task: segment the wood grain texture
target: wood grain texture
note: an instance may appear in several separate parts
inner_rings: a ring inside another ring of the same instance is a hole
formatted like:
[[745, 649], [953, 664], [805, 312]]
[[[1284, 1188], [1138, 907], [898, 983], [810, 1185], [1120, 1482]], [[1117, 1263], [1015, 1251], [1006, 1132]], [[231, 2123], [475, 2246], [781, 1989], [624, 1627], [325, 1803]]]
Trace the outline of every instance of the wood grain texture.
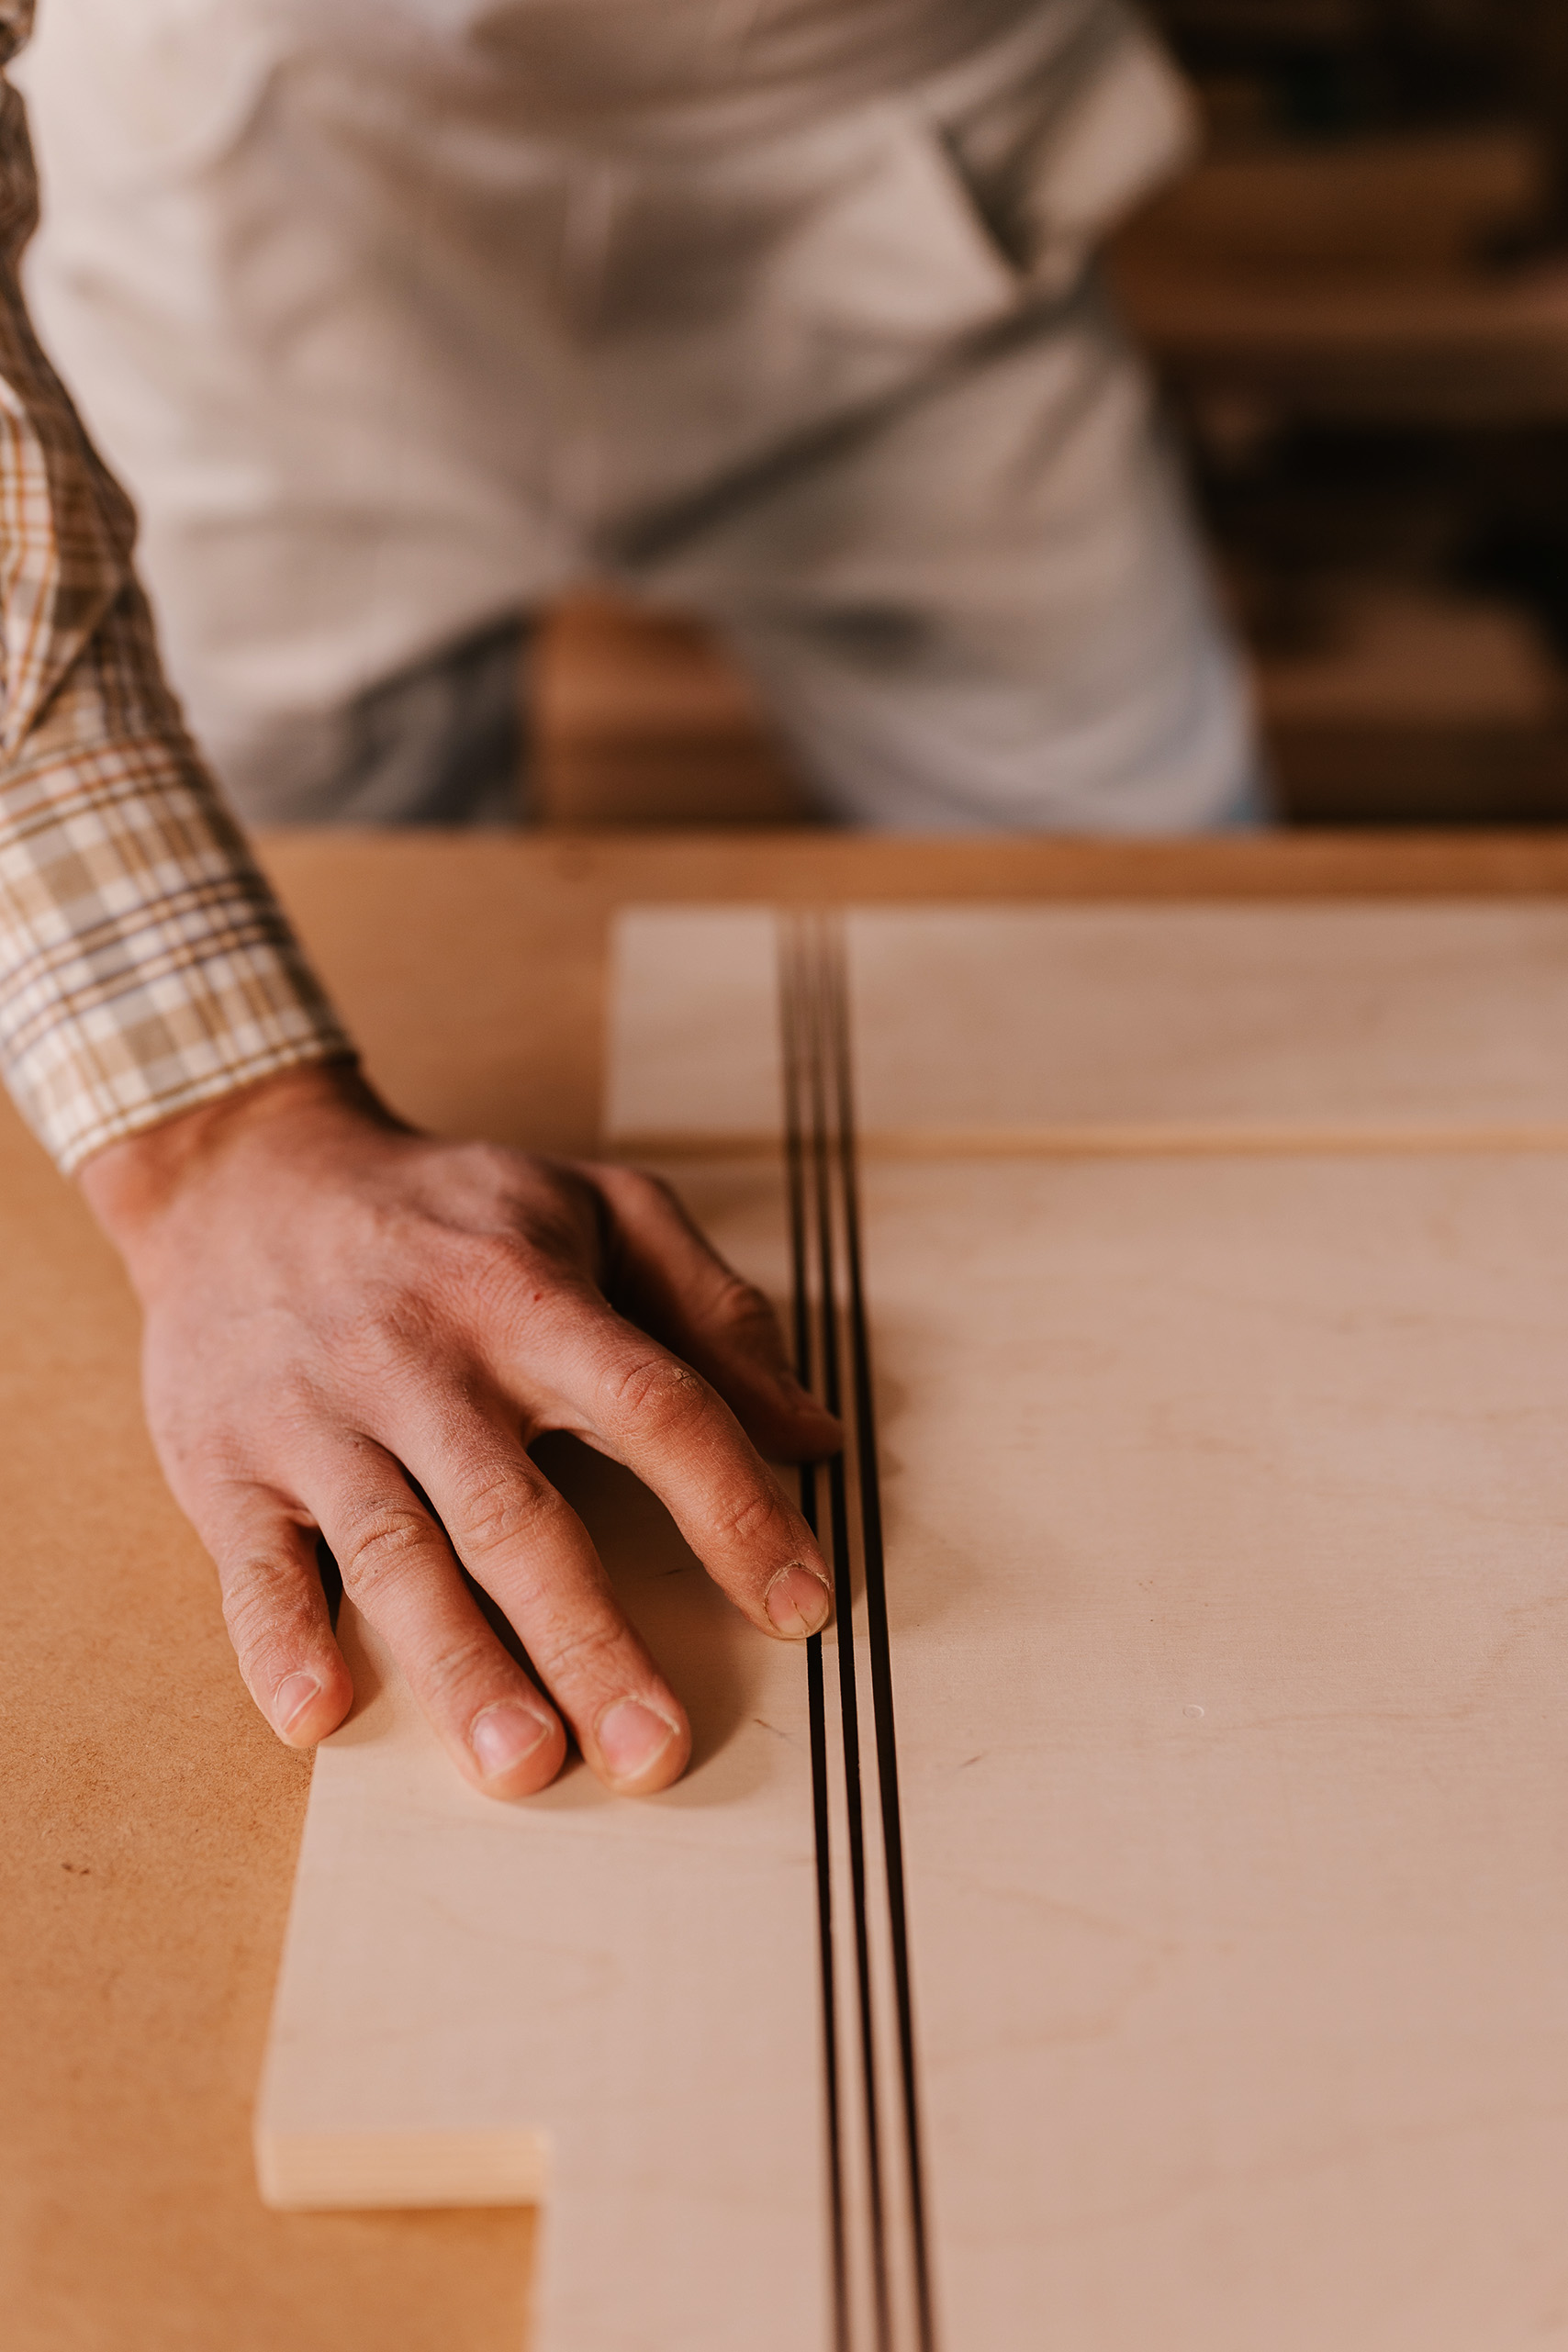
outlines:
[[[1287, 1125], [1169, 1122], [1165, 1124], [1067, 1126], [977, 1126], [876, 1128], [861, 1137], [860, 1151], [868, 1160], [918, 1160], [1300, 1157], [1521, 1152], [1568, 1155], [1568, 1126], [1544, 1123], [1519, 1126], [1429, 1124], [1395, 1129], [1312, 1122]], [[613, 1138], [616, 1156], [631, 1162], [768, 1160], [777, 1154], [777, 1141], [755, 1131], [705, 1135], [689, 1130], [625, 1133]]]
[[[1555, 906], [1454, 902], [1395, 907], [1335, 902], [1260, 909], [1244, 905], [862, 908], [847, 916], [846, 938], [863, 1056], [857, 1116], [869, 1155], [1001, 1156], [1472, 1148], [1561, 1149], [1568, 1129], [1568, 918]], [[628, 1153], [728, 1152], [740, 1138], [778, 1139], [781, 1082], [773, 988], [774, 924], [766, 910], [649, 910], [622, 918], [613, 940], [621, 1015], [607, 1077], [606, 1132]]]
[[[8, 2352], [330, 2352], [368, 2343], [390, 2352], [517, 2352], [531, 2240], [525, 2213], [268, 2215], [255, 2198], [248, 2122], [305, 1802], [308, 1771], [255, 1719], [232, 1666], [209, 1569], [165, 1494], [140, 1427], [134, 1312], [118, 1271], [72, 1193], [0, 1106], [0, 1383], [6, 1427], [0, 1477], [6, 1540], [0, 1700], [6, 1724], [0, 1946], [8, 2025], [0, 2056], [0, 2280]], [[598, 1133], [605, 935], [616, 905], [651, 901], [1116, 898], [1506, 895], [1529, 900], [1568, 893], [1568, 844], [1553, 835], [1304, 838], [1171, 845], [880, 841], [818, 834], [489, 839], [308, 835], [266, 844], [267, 858], [387, 1092], [405, 1112], [439, 1128], [566, 1150], [592, 1148]]]
[[1568, 1610], [1560, 1565], [1565, 1482], [1564, 1177], [1549, 1162], [1479, 1161], [966, 1169], [960, 1194], [940, 1170], [877, 1168], [868, 1175], [913, 1939], [941, 2282], [950, 2352], [1025, 2352], [1047, 2312], [1061, 2341], [1108, 2352], [1172, 2347], [1518, 2352], [1568, 2326], [1552, 2209], [1568, 2146], [1568, 1881], [1563, 1804]]

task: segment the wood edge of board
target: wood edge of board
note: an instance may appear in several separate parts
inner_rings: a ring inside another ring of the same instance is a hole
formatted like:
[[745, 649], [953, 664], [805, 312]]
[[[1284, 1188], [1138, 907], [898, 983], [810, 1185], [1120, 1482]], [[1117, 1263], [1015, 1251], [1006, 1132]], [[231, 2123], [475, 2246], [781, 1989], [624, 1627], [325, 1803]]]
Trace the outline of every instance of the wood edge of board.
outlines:
[[[1441, 1155], [1450, 1153], [1568, 1153], [1568, 1123], [1408, 1123], [1305, 1122], [1251, 1123], [1215, 1121], [1067, 1126], [937, 1127], [863, 1131], [857, 1139], [861, 1158], [886, 1160], [1268, 1156]], [[775, 1159], [784, 1150], [781, 1132], [674, 1130], [609, 1134], [602, 1149], [621, 1161]]]
[[257, 2183], [263, 2204], [276, 2212], [309, 2212], [533, 2206], [544, 2202], [549, 2182], [552, 2151], [547, 2134], [523, 2130], [312, 2134], [277, 2133], [258, 2128], [253, 2141]]

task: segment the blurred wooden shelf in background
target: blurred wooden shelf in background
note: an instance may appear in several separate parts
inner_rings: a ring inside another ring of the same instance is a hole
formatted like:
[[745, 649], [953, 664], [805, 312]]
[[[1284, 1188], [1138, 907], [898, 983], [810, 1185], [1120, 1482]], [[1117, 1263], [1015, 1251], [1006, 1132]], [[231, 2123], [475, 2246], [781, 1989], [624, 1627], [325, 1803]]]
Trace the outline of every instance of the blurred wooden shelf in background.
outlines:
[[1135, 329], [1172, 386], [1192, 398], [1239, 390], [1280, 403], [1293, 417], [1419, 426], [1568, 422], [1568, 257], [1522, 257], [1542, 230], [1553, 188], [1552, 161], [1540, 137], [1525, 128], [1503, 128], [1374, 138], [1306, 148], [1284, 143], [1219, 156], [1201, 166], [1125, 231], [1112, 256], [1112, 275]]
[[[1349, 577], [1313, 584], [1310, 622], [1294, 644], [1257, 658], [1259, 704], [1286, 821], [1314, 824], [1568, 821], [1568, 678], [1532, 618], [1505, 600]], [[746, 681], [705, 631], [597, 596], [566, 603], [545, 621], [535, 662], [535, 812], [545, 824], [665, 825], [804, 823], [813, 815], [807, 792], [791, 774]]]
[[1503, 599], [1450, 593], [1424, 585], [1351, 578], [1319, 585], [1323, 623], [1316, 645], [1259, 655], [1256, 665], [1260, 714], [1285, 817], [1293, 823], [1345, 824], [1524, 823], [1568, 821], [1568, 677], [1532, 616]]
[[[1264, 730], [1288, 822], [1328, 823], [1568, 823], [1568, 0], [1148, 0], [1197, 86], [1212, 131], [1208, 159], [1126, 230], [1109, 259], [1120, 297], [1165, 382], [1254, 668]], [[536, 806], [547, 823], [771, 823], [810, 816], [809, 800], [746, 683], [700, 629], [596, 598], [574, 599], [545, 624], [535, 655]]]
[[1480, 267], [1499, 247], [1540, 230], [1555, 188], [1552, 159], [1540, 132], [1526, 125], [1486, 126], [1375, 135], [1316, 143], [1260, 139], [1211, 154], [1142, 212], [1119, 241], [1124, 256], [1136, 262], [1249, 274], [1312, 274], [1351, 277], [1450, 274]]
[[543, 823], [569, 824], [787, 823], [810, 820], [810, 802], [768, 730], [764, 713], [746, 679], [700, 624], [640, 610], [604, 595], [585, 595], [566, 601], [544, 618], [529, 660], [532, 806]]

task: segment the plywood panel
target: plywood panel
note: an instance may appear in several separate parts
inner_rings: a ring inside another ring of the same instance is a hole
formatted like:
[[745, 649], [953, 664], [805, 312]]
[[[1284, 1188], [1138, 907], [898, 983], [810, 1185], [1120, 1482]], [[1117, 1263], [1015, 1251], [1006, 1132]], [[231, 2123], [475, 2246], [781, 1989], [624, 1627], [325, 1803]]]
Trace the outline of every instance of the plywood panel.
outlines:
[[[1568, 1141], [1568, 916], [1559, 907], [1454, 902], [1435, 905], [934, 907], [857, 909], [847, 920], [860, 1053], [859, 1121], [866, 1148], [1110, 1148], [1244, 1139], [1400, 1141], [1468, 1133]], [[608, 1079], [607, 1132], [627, 1150], [777, 1138], [780, 1120], [772, 918], [766, 910], [640, 910], [621, 919], [614, 942], [618, 1014]]]
[[[1563, 1677], [1568, 1169], [1550, 1154], [879, 1160], [866, 1171], [864, 1231], [876, 1356], [914, 1999], [937, 2307], [943, 2352], [1036, 2352], [1043, 2330], [1084, 2352], [1512, 2352], [1567, 2326], [1554, 2199], [1568, 2144], [1568, 1739], [1557, 1697]], [[362, 1710], [320, 1759], [260, 2129], [275, 2192], [330, 2132], [364, 2134], [441, 2196], [457, 2134], [509, 2134], [549, 2159], [542, 2352], [831, 2345], [802, 1659], [752, 1634], [710, 1593], [655, 1509], [605, 1466], [576, 1460], [562, 1470], [700, 1728], [693, 1777], [652, 1805], [617, 1804], [574, 1774], [543, 1800], [494, 1808], [456, 1785], [382, 1658], [364, 1652]], [[1110, 1047], [1075, 1062], [1057, 1027], [1056, 1084], [1120, 1105], [1167, 1083], [1186, 1018], [1185, 1101], [1383, 1103], [1464, 1119], [1543, 1100], [1553, 1077], [1557, 933], [1473, 908], [1407, 935], [1419, 997], [1401, 991], [1399, 943], [1361, 934], [1361, 999], [1336, 965], [1314, 991], [1307, 958], [1238, 1005], [1235, 965], [1154, 923], [1142, 978], [1137, 922], [1067, 934]], [[667, 924], [622, 991], [619, 1063], [655, 1103], [689, 1103], [717, 1136], [767, 1052], [767, 923]], [[920, 938], [902, 913], [852, 934], [864, 1098], [909, 1101], [921, 997], [930, 1013], [932, 1093], [968, 1116], [1008, 1065], [953, 979], [977, 940], [946, 913]], [[686, 1198], [730, 1256], [782, 1296], [787, 1274], [778, 1171], [708, 1159], [677, 1170]], [[1144, 1024], [1183, 969], [1213, 991], [1213, 1023], [1176, 1007], [1153, 1054]], [[999, 958], [1041, 952], [1039, 927], [995, 925]], [[685, 1049], [686, 1006], [700, 1013], [711, 1101]], [[852, 2300], [856, 2352], [876, 2341], [863, 2270]], [[894, 2352], [920, 2340], [902, 2290], [890, 2311]], [[329, 2020], [319, 1988], [346, 1980], [357, 1999]], [[839, 1638], [866, 1642], [863, 1593]]]
[[1568, 1491], [1562, 1171], [1541, 1161], [1075, 1166], [875, 1169], [868, 1181], [911, 1902], [942, 2297], [950, 2352], [1025, 2352], [1049, 2313], [1054, 2341], [1111, 2352], [1159, 2344], [1229, 2352], [1524, 2346], [1560, 2302], [1561, 2240], [1552, 2220], [1568, 2146], [1568, 1744], [1558, 1697], [1568, 1671], [1568, 1603], [1560, 1569]]

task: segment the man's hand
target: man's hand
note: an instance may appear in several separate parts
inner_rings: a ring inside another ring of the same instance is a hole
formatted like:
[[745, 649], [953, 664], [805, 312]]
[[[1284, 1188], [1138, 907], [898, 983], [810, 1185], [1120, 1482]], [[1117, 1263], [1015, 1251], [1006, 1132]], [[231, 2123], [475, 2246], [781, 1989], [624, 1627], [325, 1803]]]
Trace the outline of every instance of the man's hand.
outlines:
[[[87, 1200], [123, 1254], [145, 1311], [144, 1382], [150, 1426], [172, 1488], [216, 1559], [241, 1669], [258, 1707], [289, 1744], [310, 1745], [342, 1722], [353, 1697], [315, 1563], [318, 1529], [337, 1557], [347, 1593], [386, 1640], [461, 1772], [487, 1794], [519, 1796], [547, 1785], [566, 1753], [563, 1716], [592, 1768], [619, 1791], [652, 1792], [678, 1778], [690, 1750], [684, 1711], [620, 1609], [584, 1527], [528, 1457], [527, 1445], [545, 1430], [567, 1430], [629, 1467], [660, 1495], [707, 1571], [762, 1632], [802, 1640], [829, 1616], [830, 1590], [819, 1549], [750, 1441], [776, 1459], [810, 1459], [837, 1450], [839, 1428], [792, 1380], [768, 1305], [713, 1255], [663, 1187], [639, 1173], [436, 1141], [402, 1127], [350, 1070], [296, 1071], [104, 1150], [82, 1172]], [[459, 1572], [458, 1561], [505, 1612], [555, 1703], [554, 1708], [496, 1639]]]

